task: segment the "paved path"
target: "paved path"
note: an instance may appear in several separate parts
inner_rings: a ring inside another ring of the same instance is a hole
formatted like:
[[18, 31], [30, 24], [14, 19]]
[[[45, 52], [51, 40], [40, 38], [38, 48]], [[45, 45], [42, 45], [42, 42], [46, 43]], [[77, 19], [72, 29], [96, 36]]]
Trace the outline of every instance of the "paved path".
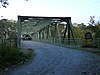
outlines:
[[47, 44], [40, 43], [36, 42], [29, 41], [25, 41], [22, 43], [22, 47], [25, 48], [31, 48], [35, 49], [36, 56], [35, 59], [34, 59], [29, 63], [23, 66], [18, 68], [11, 71], [4, 75], [100, 75], [100, 56], [95, 55], [87, 52], [71, 49], [55, 46]]

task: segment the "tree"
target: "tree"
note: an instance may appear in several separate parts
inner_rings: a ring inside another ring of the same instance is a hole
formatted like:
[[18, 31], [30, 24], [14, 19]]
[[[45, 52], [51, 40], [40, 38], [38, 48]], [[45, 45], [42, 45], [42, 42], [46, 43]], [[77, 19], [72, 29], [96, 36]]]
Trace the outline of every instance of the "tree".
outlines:
[[1, 6], [6, 8], [7, 6], [8, 4], [9, 6], [8, 0], [0, 0]]
[[79, 24], [77, 24], [77, 28], [78, 27], [83, 30], [86, 29], [86, 25], [83, 23]]
[[90, 20], [88, 24], [90, 25], [86, 27], [88, 28], [87, 29], [91, 30], [92, 32], [95, 36], [95, 38], [100, 38], [100, 22], [98, 22], [96, 23], [94, 19], [96, 17], [94, 16], [90, 16]]
[[94, 26], [95, 24], [95, 19], [94, 21], [95, 16], [90, 16], [89, 26], [90, 24], [90, 26]]
[[[6, 8], [9, 4], [8, 0], [0, 0], [1, 6]], [[23, 1], [27, 1], [29, 0], [25, 0]]]
[[100, 23], [98, 22], [95, 26], [95, 38], [100, 38]]
[[0, 20], [0, 34], [1, 38], [5, 39], [10, 38], [14, 38], [16, 30], [15, 26], [16, 28], [16, 21], [9, 20], [5, 19], [1, 19], [3, 20]]
[[78, 38], [83, 38], [84, 40], [85, 36], [85, 33], [89, 31], [90, 30], [86, 28], [88, 27], [83, 23], [79, 24], [76, 25], [78, 26], [74, 26], [74, 31], [77, 39]]

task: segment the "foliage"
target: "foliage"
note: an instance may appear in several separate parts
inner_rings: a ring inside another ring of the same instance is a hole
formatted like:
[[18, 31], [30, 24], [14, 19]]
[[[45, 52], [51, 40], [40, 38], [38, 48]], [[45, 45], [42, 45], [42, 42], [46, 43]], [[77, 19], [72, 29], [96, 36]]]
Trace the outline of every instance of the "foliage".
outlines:
[[[4, 47], [5, 48], [0, 47], [0, 70], [11, 67], [12, 66], [18, 65], [19, 63], [23, 62], [32, 57], [32, 52], [25, 53], [20, 50], [21, 49], [16, 49], [15, 47], [11, 46], [9, 44]], [[2, 44], [1, 45], [2, 47]]]
[[83, 23], [79, 24], [76, 24], [78, 25], [74, 26], [75, 38], [79, 38], [84, 39], [85, 37], [85, 33], [87, 32], [91, 32], [88, 28], [87, 30], [87, 26]]
[[[97, 47], [97, 43], [99, 43], [97, 40], [95, 43], [95, 39], [100, 38], [100, 22], [98, 22], [96, 23], [94, 19], [96, 17], [92, 16], [91, 15], [90, 20], [88, 24], [90, 25], [86, 25], [83, 23], [79, 24], [75, 24], [74, 29], [74, 30], [76, 37], [74, 38], [81, 38], [83, 43], [83, 45], [81, 46], [86, 47]], [[86, 33], [89, 32], [92, 34], [92, 39], [86, 40], [85, 37], [85, 33]]]
[[18, 65], [19, 64], [25, 61], [27, 60], [25, 59], [30, 59], [28, 58], [32, 57], [32, 50], [30, 53], [30, 51], [26, 53], [25, 53], [21, 50], [16, 48], [15, 44], [13, 43], [15, 43], [14, 38], [16, 38], [16, 34], [15, 36], [16, 32], [16, 23], [17, 25], [16, 21], [4, 19], [0, 20], [0, 70], [11, 67], [12, 66]]
[[9, 5], [8, 0], [0, 0], [0, 2], [3, 8], [4, 6], [6, 9], [7, 5]]
[[99, 24], [95, 26], [96, 30], [95, 31], [95, 38], [100, 38], [100, 24]]
[[[8, 0], [0, 0], [1, 6], [5, 8], [7, 8], [7, 7], [9, 4]], [[27, 1], [29, 0], [25, 0], [23, 1]]]
[[92, 32], [93, 33], [94, 33], [95, 38], [100, 38], [100, 33], [99, 35], [100, 29], [100, 22], [98, 22], [96, 23], [94, 19], [96, 17], [94, 16], [90, 16], [90, 21], [88, 27], [87, 25], [87, 29], [91, 30]]
[[16, 32], [16, 23], [17, 25], [16, 21], [4, 19], [3, 19], [1, 20], [0, 21], [0, 38], [6, 40], [4, 42], [8, 40], [6, 39], [11, 39], [17, 37], [15, 36]]

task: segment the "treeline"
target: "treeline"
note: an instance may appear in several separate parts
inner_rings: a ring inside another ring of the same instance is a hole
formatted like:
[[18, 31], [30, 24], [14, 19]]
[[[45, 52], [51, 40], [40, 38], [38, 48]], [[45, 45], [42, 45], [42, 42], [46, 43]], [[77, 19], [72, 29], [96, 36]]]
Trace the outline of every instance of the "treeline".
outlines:
[[16, 30], [17, 22], [13, 20], [2, 19], [1, 21], [0, 19], [0, 75], [2, 71], [10, 70], [8, 69], [15, 66], [17, 66], [24, 63], [26, 60], [31, 58], [33, 54], [32, 55], [32, 50], [28, 50], [28, 52], [24, 53], [22, 49], [18, 49], [16, 46], [16, 40], [17, 42], [16, 35]]
[[15, 38], [16, 32], [16, 30], [17, 22], [13, 20], [1, 19], [0, 22], [0, 40], [1, 42], [5, 42], [9, 39], [11, 42], [11, 39]]
[[[99, 22], [95, 22], [94, 17], [95, 16], [91, 16], [90, 19], [89, 23], [86, 25], [83, 23], [79, 24], [75, 23], [73, 25], [74, 29], [73, 27], [74, 30], [75, 38], [79, 38], [82, 39], [83, 45], [83, 47], [94, 47], [98, 48], [99, 47], [100, 49], [100, 22], [98, 21]], [[86, 35], [87, 32], [90, 32], [92, 36], [92, 38], [90, 39], [86, 39], [85, 35]]]
[[83, 23], [75, 25], [74, 28], [75, 38], [80, 38], [85, 39], [85, 34], [86, 32], [90, 32], [92, 34], [92, 38], [95, 39], [96, 38], [100, 38], [100, 23], [99, 22], [94, 25], [86, 25]]

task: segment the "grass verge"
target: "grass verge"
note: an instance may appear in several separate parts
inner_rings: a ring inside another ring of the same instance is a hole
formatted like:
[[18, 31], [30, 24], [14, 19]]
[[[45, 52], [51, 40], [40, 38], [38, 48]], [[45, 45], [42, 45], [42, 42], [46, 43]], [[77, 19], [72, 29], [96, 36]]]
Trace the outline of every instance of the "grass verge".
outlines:
[[93, 53], [100, 56], [100, 49], [98, 48], [73, 48], [75, 49], [85, 51]]
[[7, 46], [4, 48], [0, 48], [0, 73], [4, 72], [5, 71], [9, 70], [9, 68], [16, 67], [20, 65], [34, 57], [34, 55], [35, 55], [33, 50], [31, 49], [24, 50], [20, 49], [17, 49], [13, 47]]

